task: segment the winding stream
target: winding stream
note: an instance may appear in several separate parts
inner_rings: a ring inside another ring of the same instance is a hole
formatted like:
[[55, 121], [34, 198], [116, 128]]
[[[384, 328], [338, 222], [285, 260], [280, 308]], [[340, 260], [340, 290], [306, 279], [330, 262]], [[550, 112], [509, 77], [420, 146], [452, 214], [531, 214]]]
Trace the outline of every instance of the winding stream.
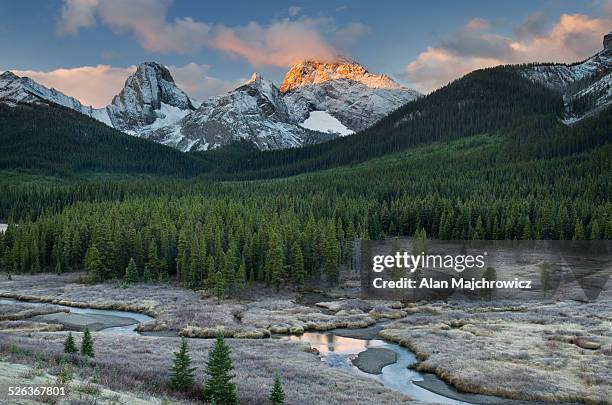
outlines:
[[69, 313], [74, 314], [92, 315], [112, 317], [118, 317], [134, 321], [124, 326], [114, 326], [101, 329], [98, 332], [126, 335], [139, 335], [135, 328], [141, 323], [149, 322], [153, 320], [153, 318], [147, 315], [140, 313], [125, 311], [84, 308], [73, 307], [56, 304], [51, 304], [40, 302], [24, 301], [20, 301], [13, 299], [0, 299], [0, 304], [9, 304], [16, 303], [35, 306], [48, 305], [56, 305], [56, 306], [68, 309]]
[[[425, 375], [408, 367], [417, 362], [414, 353], [402, 346], [374, 338], [383, 324], [379, 324], [359, 330], [340, 330], [324, 332], [308, 332], [301, 335], [277, 336], [285, 340], [307, 342], [320, 353], [322, 361], [331, 367], [350, 373], [378, 380], [385, 386], [405, 394], [417, 400], [426, 402], [457, 405], [464, 404], [501, 404], [513, 402], [499, 398], [475, 394], [467, 394], [459, 393], [454, 389], [432, 375], [427, 375], [427, 379], [434, 380], [445, 389], [443, 393], [449, 396], [441, 395], [413, 383], [425, 380]], [[84, 325], [106, 319], [121, 319], [123, 326], [102, 327], [97, 331], [103, 333], [129, 335], [140, 335], [136, 330], [138, 324], [153, 321], [153, 317], [140, 313], [125, 311], [72, 307], [64, 305], [0, 298], [0, 304], [22, 304], [35, 306], [48, 305], [54, 305], [67, 309], [70, 314], [91, 315], [91, 319], [84, 317], [77, 317]], [[370, 348], [383, 348], [393, 351], [397, 357], [395, 363], [385, 366], [380, 374], [370, 374], [362, 371], [351, 362], [353, 358]], [[59, 313], [52, 313], [46, 315], [56, 315]]]
[[[469, 402], [458, 401], [435, 393], [415, 385], [412, 381], [422, 381], [425, 377], [420, 373], [407, 367], [417, 361], [415, 355], [408, 349], [396, 344], [377, 339], [361, 339], [338, 336], [331, 332], [309, 332], [298, 336], [287, 336], [281, 338], [287, 340], [308, 342], [312, 347], [317, 349], [321, 355], [323, 361], [331, 367], [341, 369], [347, 372], [379, 380], [385, 386], [406, 394], [417, 400], [434, 403], [449, 404], [469, 404]], [[383, 348], [391, 350], [397, 354], [397, 362], [383, 368], [380, 375], [369, 374], [362, 371], [353, 364], [351, 360], [359, 353], [371, 348]]]

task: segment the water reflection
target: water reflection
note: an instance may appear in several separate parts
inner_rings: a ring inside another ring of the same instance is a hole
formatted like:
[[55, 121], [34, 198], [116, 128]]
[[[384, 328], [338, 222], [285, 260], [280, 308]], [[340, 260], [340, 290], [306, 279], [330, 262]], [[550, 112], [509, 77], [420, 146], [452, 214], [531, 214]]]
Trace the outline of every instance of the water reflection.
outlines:
[[[416, 357], [411, 351], [401, 346], [378, 339], [361, 339], [338, 336], [331, 332], [309, 332], [296, 336], [284, 336], [280, 339], [305, 342], [319, 351], [322, 361], [330, 366], [347, 372], [364, 376], [378, 380], [388, 387], [406, 394], [416, 400], [427, 402], [458, 405], [467, 403], [436, 394], [413, 384], [412, 381], [423, 381], [422, 374], [407, 367], [416, 362]], [[361, 352], [374, 347], [384, 348], [394, 351], [398, 357], [396, 362], [383, 368], [381, 375], [376, 375], [365, 373], [352, 364], [352, 360]]]
[[314, 333], [306, 333], [296, 336], [290, 336], [286, 337], [287, 340], [308, 342], [312, 347], [317, 349], [322, 354], [330, 353], [345, 354], [357, 354], [372, 347], [378, 347], [385, 344], [382, 340], [367, 340], [359, 339], [337, 336], [332, 333]]

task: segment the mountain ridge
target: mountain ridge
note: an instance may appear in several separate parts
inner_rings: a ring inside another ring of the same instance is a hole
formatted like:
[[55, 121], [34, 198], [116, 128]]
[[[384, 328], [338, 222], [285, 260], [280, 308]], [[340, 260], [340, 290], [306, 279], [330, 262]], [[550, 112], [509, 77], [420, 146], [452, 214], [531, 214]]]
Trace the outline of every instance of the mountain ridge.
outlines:
[[518, 68], [522, 75], [530, 80], [547, 86], [562, 93], [564, 98], [565, 112], [564, 123], [571, 124], [596, 113], [612, 103], [612, 31], [603, 37], [603, 49], [592, 56], [582, 61], [569, 64], [562, 64], [558, 63], [552, 64], [531, 64]]
[[[6, 81], [12, 82], [15, 87], [22, 87], [31, 82], [38, 89], [37, 98], [30, 98], [27, 91], [17, 91], [22, 96], [2, 97], [2, 81], [0, 81], [0, 101], [13, 103], [26, 102], [53, 102], [81, 112], [123, 132], [177, 148], [182, 151], [215, 149], [240, 140], [247, 140], [263, 150], [297, 147], [322, 142], [366, 128], [405, 103], [419, 97], [420, 93], [400, 86], [387, 76], [369, 73], [365, 68], [353, 61], [331, 64], [310, 62], [294, 65], [293, 72], [300, 66], [313, 66], [326, 73], [301, 81], [309, 85], [297, 86], [290, 92], [283, 92], [273, 83], [256, 74], [247, 83], [227, 93], [209, 98], [196, 108], [187, 94], [178, 87], [167, 68], [155, 62], [145, 62], [138, 66], [136, 72], [128, 77], [123, 88], [107, 107], [99, 109], [83, 106], [79, 101], [53, 89], [48, 89], [28, 78], [19, 78], [13, 74], [6, 73]], [[313, 111], [319, 111], [329, 119], [314, 120], [320, 127], [303, 125]]]

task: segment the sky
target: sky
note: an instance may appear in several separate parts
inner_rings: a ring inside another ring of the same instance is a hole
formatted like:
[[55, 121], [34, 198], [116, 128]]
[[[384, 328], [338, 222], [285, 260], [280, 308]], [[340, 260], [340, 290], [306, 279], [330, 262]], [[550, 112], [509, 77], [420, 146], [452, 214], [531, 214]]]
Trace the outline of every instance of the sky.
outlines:
[[245, 82], [255, 71], [279, 85], [291, 64], [307, 59], [330, 61], [345, 57], [355, 60], [374, 73], [386, 73], [403, 85], [427, 93], [475, 69], [499, 64], [533, 62], [573, 62], [585, 59], [602, 49], [602, 36], [612, 30], [612, 0], [515, 0], [511, 2], [470, 0], [391, 1], [387, 0], [367, 1], [273, 1], [101, 0], [1, 0], [0, 5], [0, 71], [9, 70], [61, 91], [95, 107], [103, 107], [120, 91], [127, 77], [143, 61], [156, 61], [167, 66], [180, 87], [197, 101], [228, 91]]

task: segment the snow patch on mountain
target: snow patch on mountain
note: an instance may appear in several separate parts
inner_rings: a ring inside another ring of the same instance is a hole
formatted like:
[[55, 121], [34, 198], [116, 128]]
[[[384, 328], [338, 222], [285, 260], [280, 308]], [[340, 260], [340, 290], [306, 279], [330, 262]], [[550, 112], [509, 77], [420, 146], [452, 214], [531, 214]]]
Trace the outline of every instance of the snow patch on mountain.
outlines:
[[132, 130], [126, 130], [125, 132], [131, 135], [143, 135], [151, 131], [166, 127], [172, 126], [190, 113], [191, 111], [167, 104], [162, 102], [159, 109], [153, 111], [157, 118], [149, 125], [138, 128], [138, 131]]
[[210, 98], [197, 105], [177, 86], [167, 68], [154, 62], [145, 62], [138, 67], [135, 73], [128, 77], [123, 88], [106, 108], [98, 109], [83, 106], [78, 100], [43, 86], [27, 78], [20, 78], [8, 72], [0, 76], [0, 100], [9, 103], [51, 102], [65, 106], [92, 117], [121, 131], [186, 151], [215, 149], [238, 140], [247, 140], [263, 150], [297, 147], [327, 141], [339, 136], [344, 136], [366, 128], [400, 106], [419, 97], [419, 93], [401, 86], [386, 75], [372, 74], [355, 62], [320, 63], [310, 61], [294, 65], [286, 75], [281, 91], [275, 84], [256, 73], [243, 85], [228, 93]]
[[113, 98], [112, 103], [106, 108], [114, 127], [123, 131], [137, 134], [147, 131], [159, 118], [166, 119], [166, 125], [174, 124], [168, 120], [179, 115], [181, 119], [185, 114], [180, 114], [175, 111], [169, 111], [168, 106], [188, 113], [196, 109], [185, 92], [177, 87], [169, 71], [165, 66], [152, 62], [145, 62], [138, 67], [136, 72], [128, 77], [121, 92]]
[[303, 122], [298, 125], [300, 126], [315, 131], [339, 134], [341, 137], [355, 133], [345, 126], [337, 119], [325, 111], [311, 111], [308, 118]]

